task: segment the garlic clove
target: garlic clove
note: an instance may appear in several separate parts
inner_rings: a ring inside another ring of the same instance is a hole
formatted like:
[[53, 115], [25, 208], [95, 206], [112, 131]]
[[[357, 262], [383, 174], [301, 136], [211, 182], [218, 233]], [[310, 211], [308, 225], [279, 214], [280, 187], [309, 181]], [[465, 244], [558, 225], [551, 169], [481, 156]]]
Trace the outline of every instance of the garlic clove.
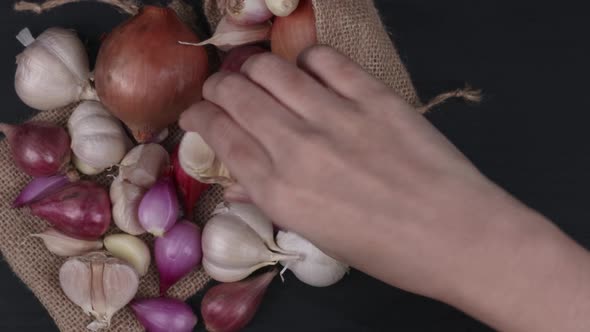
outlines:
[[281, 260], [279, 264], [292, 271], [299, 280], [309, 285], [316, 287], [326, 287], [334, 284], [342, 279], [349, 269], [348, 265], [340, 262], [327, 255], [307, 240], [295, 233], [289, 232], [279, 231], [276, 241], [279, 246], [285, 250], [299, 254], [300, 259], [296, 260]]
[[265, 0], [266, 4], [269, 9], [273, 14], [277, 16], [284, 17], [289, 15], [294, 12], [297, 7], [299, 3], [299, 0]]
[[72, 259], [63, 264], [59, 272], [59, 279], [61, 287], [65, 294], [72, 302], [81, 307], [86, 314], [89, 315], [93, 309], [92, 306], [91, 292], [92, 274], [89, 265], [77, 259]]
[[276, 265], [276, 262], [263, 262], [259, 264], [249, 267], [245, 268], [228, 268], [211, 263], [206, 259], [202, 259], [202, 265], [206, 273], [213, 279], [219, 282], [227, 283], [234, 282], [242, 280], [246, 278], [254, 272], [259, 269], [266, 266]]
[[146, 232], [139, 222], [138, 211], [140, 202], [147, 190], [130, 183], [117, 178], [112, 183], [110, 189], [110, 196], [112, 204], [112, 217], [114, 222], [121, 231], [132, 235], [140, 235]]
[[124, 264], [120, 264], [118, 261], [112, 260], [104, 264], [103, 279], [103, 287], [106, 300], [106, 312], [105, 310], [106, 321], [109, 323], [114, 314], [128, 304], [136, 295], [139, 285], [139, 280], [135, 270], [131, 267]]
[[52, 228], [51, 228], [42, 233], [30, 235], [42, 239], [48, 250], [56, 255], [64, 257], [77, 256], [93, 251], [101, 249], [104, 244], [100, 241], [90, 241], [82, 240], [70, 237]]
[[281, 253], [288, 253], [283, 250], [275, 243], [273, 225], [269, 218], [264, 215], [262, 211], [253, 204], [237, 203], [220, 203], [214, 212], [214, 214], [222, 214], [226, 213], [234, 215], [238, 217], [258, 234], [268, 248], [273, 251]]
[[246, 224], [241, 221], [238, 217], [226, 214], [214, 216], [206, 225], [203, 232], [203, 245], [204, 257], [211, 262], [222, 266], [236, 268], [248, 268], [263, 262], [275, 261], [273, 254], [264, 244], [261, 238]]
[[299, 259], [299, 255], [277, 253], [270, 251], [266, 246], [258, 234], [238, 217], [231, 214], [218, 214], [208, 221], [204, 228], [202, 237], [203, 259], [203, 266], [207, 265], [212, 276], [218, 280], [227, 281], [229, 280], [234, 281], [241, 280], [235, 278], [243, 278], [261, 267], [275, 264], [280, 260], [287, 261]]
[[269, 39], [272, 25], [270, 21], [251, 25], [241, 25], [234, 23], [225, 16], [220, 21], [213, 36], [205, 41], [198, 43], [194, 43], [179, 41], [180, 44], [185, 45], [198, 46], [213, 45], [223, 51], [228, 51], [237, 46], [249, 44], [264, 41]]
[[204, 183], [217, 183], [223, 185], [228, 185], [234, 182], [227, 168], [216, 157], [213, 151], [202, 138], [198, 133], [188, 132], [183, 137], [180, 145], [178, 154], [180, 165], [187, 174], [197, 180]]
[[123, 260], [132, 265], [140, 276], [144, 276], [147, 274], [151, 261], [151, 255], [148, 247], [143, 241], [136, 237], [126, 234], [116, 234], [105, 237], [104, 242], [105, 248], [114, 256]]
[[99, 174], [104, 171], [104, 168], [100, 169], [92, 167], [86, 164], [82, 161], [75, 156], [77, 155], [72, 155], [72, 161], [77, 170], [81, 173], [87, 175], [95, 175]]
[[168, 153], [160, 144], [150, 143], [137, 146], [130, 151], [123, 159], [120, 164], [119, 171], [119, 178], [120, 178], [143, 188], [149, 188], [155, 184], [163, 168], [170, 163], [170, 159]]

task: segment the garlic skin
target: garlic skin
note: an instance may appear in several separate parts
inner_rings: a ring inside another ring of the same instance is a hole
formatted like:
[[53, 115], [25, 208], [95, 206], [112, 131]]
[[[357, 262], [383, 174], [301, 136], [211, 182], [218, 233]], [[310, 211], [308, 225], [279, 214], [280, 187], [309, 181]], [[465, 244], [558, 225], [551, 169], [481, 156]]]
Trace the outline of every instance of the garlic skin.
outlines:
[[70, 237], [52, 228], [48, 228], [45, 232], [37, 234], [33, 234], [30, 236], [42, 239], [48, 250], [54, 254], [63, 257], [68, 257], [81, 255], [93, 251], [100, 250], [103, 246], [103, 242], [98, 240], [94, 241], [90, 241], [82, 240]]
[[255, 231], [238, 217], [228, 213], [216, 215], [208, 221], [204, 228], [202, 236], [203, 264], [206, 272], [214, 279], [221, 282], [232, 282], [242, 280], [252, 272], [264, 266], [274, 265], [280, 260], [288, 261], [298, 259], [298, 256], [273, 252], [267, 248], [262, 239]]
[[87, 315], [91, 315], [96, 319], [86, 327], [93, 332], [109, 327], [112, 316], [130, 302], [137, 292], [139, 284], [139, 278], [136, 271], [130, 266], [117, 258], [110, 257], [102, 252], [94, 252], [84, 256], [71, 258], [62, 265], [59, 272], [59, 279], [61, 287], [67, 297], [73, 302], [82, 308]]
[[88, 57], [84, 46], [74, 31], [61, 28], [48, 28], [34, 40], [29, 30], [25, 28], [16, 37], [27, 48], [16, 57], [17, 68], [15, 78], [15, 88], [16, 92], [23, 102], [33, 108], [44, 111], [59, 108], [81, 100], [98, 100], [96, 93], [90, 82], [90, 75]]
[[84, 101], [74, 111], [70, 117], [67, 125], [71, 138], [71, 147], [75, 157], [74, 162], [80, 172], [89, 175], [97, 174], [114, 165], [121, 161], [132, 144], [121, 123], [106, 110], [103, 105], [95, 101]]
[[275, 252], [283, 253], [287, 253], [277, 245], [274, 239], [274, 232], [273, 225], [270, 219], [264, 215], [262, 211], [253, 204], [249, 204], [233, 202], [232, 203], [222, 202], [216, 208], [213, 213], [214, 215], [219, 214], [230, 214], [238, 217], [246, 224], [255, 231], [269, 249]]
[[112, 255], [125, 261], [132, 265], [140, 276], [144, 276], [147, 274], [151, 261], [150, 251], [145, 242], [138, 238], [127, 234], [114, 234], [104, 238], [104, 245], [107, 251], [111, 253]]
[[203, 183], [218, 184], [226, 186], [230, 185], [234, 182], [228, 170], [215, 155], [213, 151], [197, 132], [187, 132], [183, 137], [180, 144], [178, 155], [180, 164], [183, 170], [190, 176]]
[[282, 249], [299, 254], [300, 259], [296, 260], [281, 261], [280, 264], [292, 271], [299, 280], [309, 285], [316, 287], [325, 287], [333, 285], [342, 279], [349, 269], [348, 265], [342, 263], [327, 255], [307, 240], [295, 233], [280, 231], [277, 235], [276, 241]]
[[138, 214], [139, 205], [147, 189], [142, 188], [126, 181], [116, 178], [112, 183], [110, 189], [110, 196], [112, 204], [112, 218], [117, 227], [124, 232], [133, 235], [140, 235], [146, 232], [140, 224]]
[[119, 178], [142, 188], [148, 189], [155, 184], [163, 169], [170, 164], [169, 154], [161, 145], [153, 143], [137, 145], [127, 153], [121, 162], [119, 168]]

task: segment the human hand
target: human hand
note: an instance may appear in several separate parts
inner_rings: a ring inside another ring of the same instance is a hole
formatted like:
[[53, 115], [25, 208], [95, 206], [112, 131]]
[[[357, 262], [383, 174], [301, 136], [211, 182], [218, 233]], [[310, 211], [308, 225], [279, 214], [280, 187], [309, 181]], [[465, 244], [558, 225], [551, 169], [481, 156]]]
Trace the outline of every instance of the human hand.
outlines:
[[[245, 63], [241, 73], [217, 73], [207, 81], [203, 93], [206, 100], [195, 105], [183, 114], [180, 124], [186, 131], [197, 131], [209, 143], [237, 180], [247, 195], [281, 227], [297, 232], [336, 258], [380, 279], [407, 290], [446, 301], [479, 315], [480, 308], [470, 310], [462, 297], [467, 292], [480, 295], [477, 287], [493, 270], [512, 268], [522, 262], [511, 257], [527, 242], [526, 233], [540, 225], [552, 232], [552, 227], [488, 180], [438, 131], [399, 96], [346, 57], [327, 47], [315, 47], [305, 52], [296, 67], [271, 54], [256, 55]], [[494, 285], [490, 284], [489, 291], [494, 291]]]

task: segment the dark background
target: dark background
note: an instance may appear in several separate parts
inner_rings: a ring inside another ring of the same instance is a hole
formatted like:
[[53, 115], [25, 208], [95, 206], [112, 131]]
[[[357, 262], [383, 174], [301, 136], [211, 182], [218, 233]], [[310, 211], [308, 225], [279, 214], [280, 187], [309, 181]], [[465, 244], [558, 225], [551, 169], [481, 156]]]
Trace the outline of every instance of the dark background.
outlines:
[[[565, 231], [586, 247], [590, 246], [590, 211], [587, 207], [590, 169], [589, 132], [586, 127], [590, 108], [588, 89], [590, 46], [587, 12], [580, 1], [555, 1], [381, 0], [377, 4], [424, 101], [441, 92], [463, 86], [465, 81], [485, 91], [485, 99], [480, 106], [470, 106], [455, 102], [446, 103], [428, 116], [485, 174], [523, 201], [552, 219]], [[286, 284], [273, 283], [258, 315], [246, 331], [489, 331], [489, 329], [447, 306], [394, 289], [354, 271], [341, 283], [331, 288], [317, 289], [305, 286], [288, 276]], [[51, 26], [75, 27], [94, 54], [98, 46], [98, 37], [109, 30], [125, 17], [103, 5], [87, 3], [69, 5], [40, 16], [12, 13], [11, 1], [3, 0], [0, 5], [0, 69], [1, 121], [14, 122], [24, 120], [33, 113], [18, 100], [13, 88], [14, 58], [22, 49], [14, 37], [21, 28], [28, 26], [34, 35]], [[27, 288], [14, 276], [5, 263], [0, 263], [0, 331], [57, 331], [51, 319]], [[199, 301], [198, 296], [191, 302], [196, 305]]]

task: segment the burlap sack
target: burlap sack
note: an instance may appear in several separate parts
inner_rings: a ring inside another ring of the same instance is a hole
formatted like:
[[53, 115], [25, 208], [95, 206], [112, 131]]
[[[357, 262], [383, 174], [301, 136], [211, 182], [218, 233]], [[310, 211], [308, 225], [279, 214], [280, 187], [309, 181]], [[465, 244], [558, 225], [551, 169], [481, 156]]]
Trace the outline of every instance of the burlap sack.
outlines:
[[[25, 284], [29, 287], [47, 309], [61, 331], [68, 332], [84, 331], [91, 318], [85, 316], [80, 308], [70, 302], [61, 291], [58, 281], [58, 271], [64, 260], [48, 252], [40, 240], [29, 238], [30, 234], [44, 231], [48, 225], [43, 221], [30, 215], [24, 210], [11, 209], [10, 204], [30, 179], [13, 165], [6, 140], [1, 140], [0, 145], [0, 181], [4, 184], [0, 190], [0, 251], [13, 270]], [[382, 24], [372, 0], [314, 0], [319, 43], [332, 46], [351, 57], [371, 73], [391, 87], [413, 105], [418, 105], [419, 101], [408, 74]], [[194, 272], [171, 289], [170, 295], [177, 298], [186, 299], [203, 287], [209, 280], [205, 273], [201, 270]], [[212, 187], [200, 201], [195, 216], [197, 224], [204, 223], [214, 207], [222, 198], [220, 187]], [[128, 309], [124, 309], [114, 317], [111, 328], [107, 331], [130, 332], [142, 331], [141, 327]], [[158, 277], [153, 265], [148, 275], [142, 279], [138, 297], [153, 297], [158, 295]], [[64, 109], [41, 113], [32, 120], [43, 120], [65, 125], [74, 105]], [[204, 0], [204, 10], [212, 27], [218, 22], [220, 15], [216, 0]], [[178, 140], [181, 133], [176, 127], [164, 144], [169, 150]], [[106, 172], [95, 179], [106, 186], [111, 182]]]
[[[382, 23], [378, 12], [374, 5], [373, 0], [312, 0], [316, 19], [318, 44], [328, 45], [337, 49], [350, 57], [373, 75], [389, 86], [411, 104], [419, 107], [420, 102], [408, 73], [397, 52], [387, 32]], [[224, 0], [204, 0], [204, 10], [211, 26], [215, 27], [224, 13], [223, 8], [219, 8], [218, 4], [224, 3]]]

